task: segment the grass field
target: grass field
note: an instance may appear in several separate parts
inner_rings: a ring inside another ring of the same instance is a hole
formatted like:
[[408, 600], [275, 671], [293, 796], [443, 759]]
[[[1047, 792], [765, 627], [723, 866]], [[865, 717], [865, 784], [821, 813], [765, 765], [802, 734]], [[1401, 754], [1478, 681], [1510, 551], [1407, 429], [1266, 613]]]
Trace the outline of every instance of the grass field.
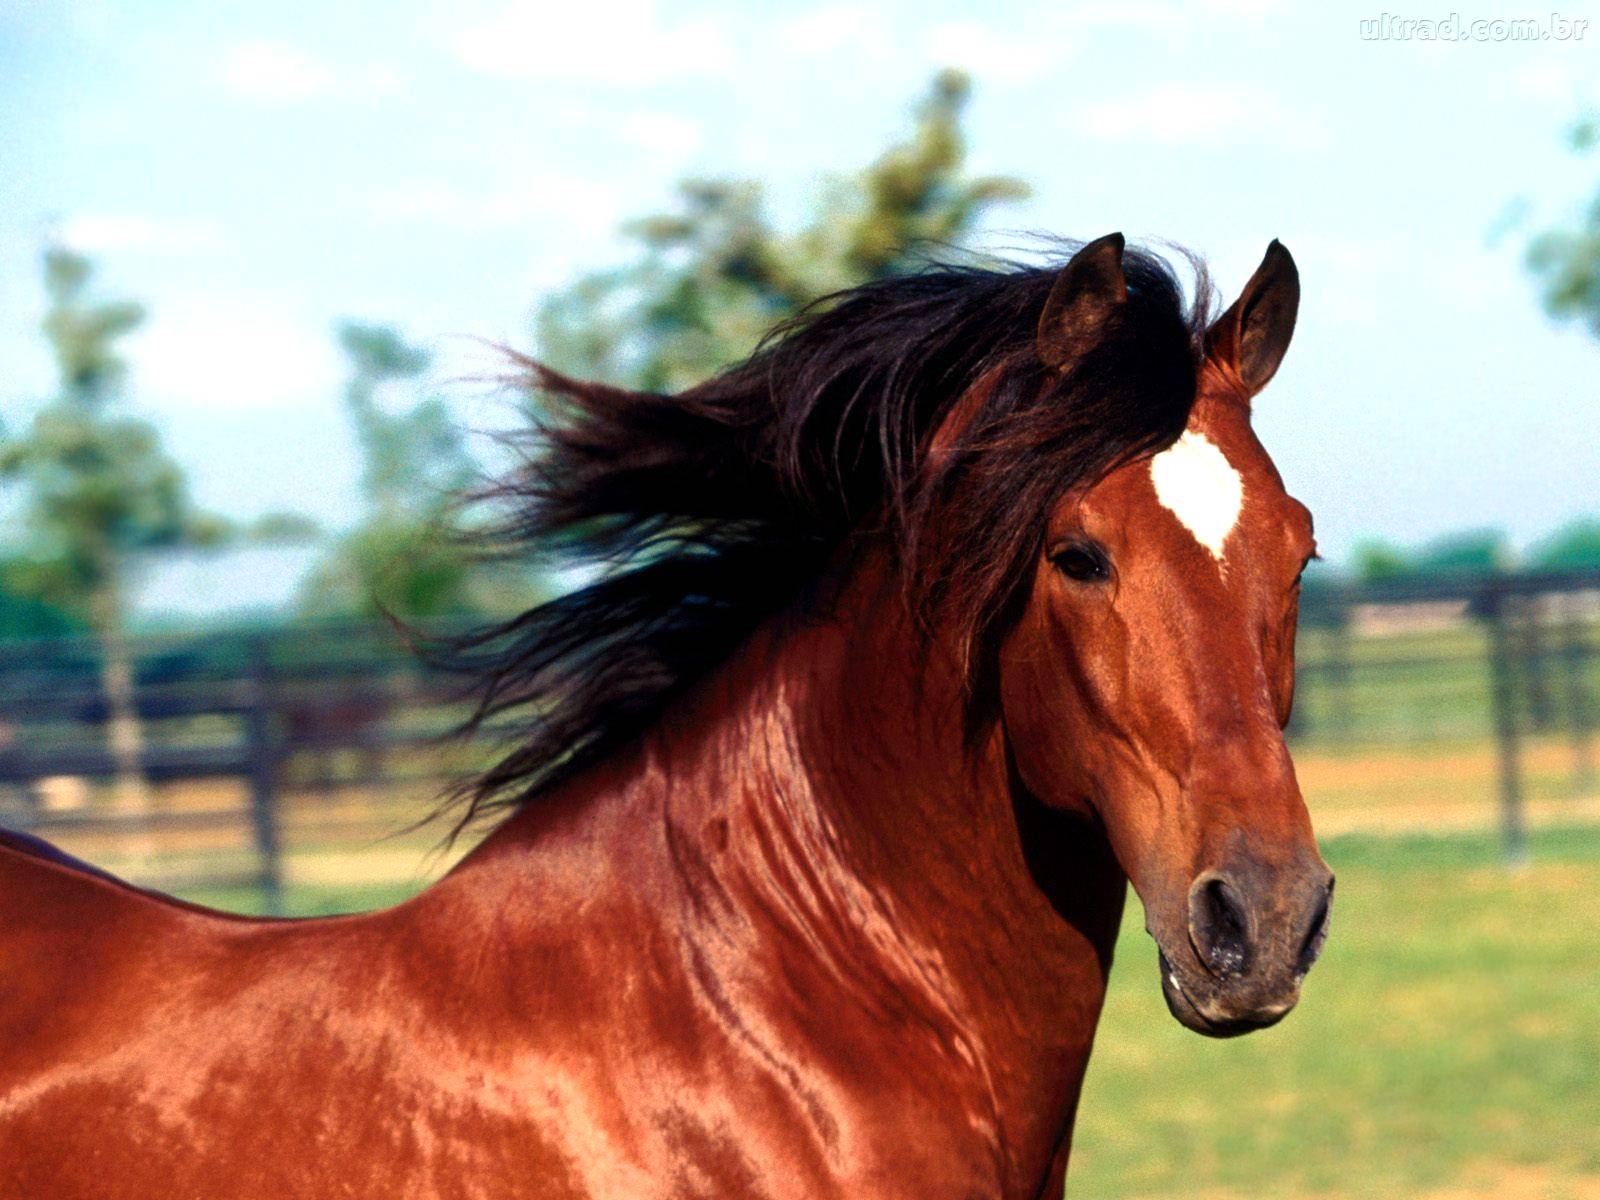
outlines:
[[[1500, 816], [1500, 767], [1494, 743], [1487, 739], [1396, 745], [1299, 745], [1293, 748], [1296, 771], [1319, 835], [1463, 832], [1493, 830]], [[1525, 813], [1530, 826], [1559, 826], [1600, 821], [1600, 778], [1578, 769], [1570, 738], [1556, 734], [1525, 737], [1520, 758], [1520, 774]]]
[[1488, 838], [1329, 839], [1325, 853], [1340, 877], [1333, 930], [1325, 958], [1309, 979], [1301, 1008], [1278, 1027], [1232, 1042], [1207, 1042], [1177, 1027], [1159, 997], [1151, 944], [1131, 912], [1083, 1104], [1070, 1195], [1089, 1197], [1512, 1197], [1522, 1200], [1600, 1198], [1600, 831], [1548, 831], [1535, 838], [1533, 866], [1513, 874], [1499, 866]]
[[[1132, 905], [1080, 1118], [1069, 1196], [1127, 1200], [1162, 1197], [1247, 1198], [1600, 1199], [1600, 828], [1543, 830], [1534, 838], [1532, 866], [1511, 874], [1500, 865], [1489, 835], [1327, 838], [1324, 850], [1340, 878], [1332, 938], [1298, 1011], [1276, 1028], [1228, 1042], [1209, 1041], [1180, 1028], [1166, 1012], [1158, 990], [1153, 950]], [[368, 907], [401, 898], [405, 889], [301, 888], [289, 896], [294, 912], [319, 913]], [[196, 897], [230, 907], [251, 908], [251, 892], [204, 892]]]

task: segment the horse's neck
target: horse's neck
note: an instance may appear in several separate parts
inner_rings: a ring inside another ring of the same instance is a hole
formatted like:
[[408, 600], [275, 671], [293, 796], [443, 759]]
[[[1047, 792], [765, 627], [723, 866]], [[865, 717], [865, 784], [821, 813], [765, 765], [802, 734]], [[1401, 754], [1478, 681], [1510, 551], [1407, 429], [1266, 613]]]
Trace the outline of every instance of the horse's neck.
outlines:
[[632, 919], [657, 920], [693, 944], [715, 946], [721, 983], [750, 1003], [777, 1003], [778, 962], [803, 945], [813, 971], [869, 1019], [889, 1013], [935, 1031], [981, 1098], [1008, 1169], [1027, 1170], [1057, 1142], [1070, 1113], [1099, 1005], [1123, 887], [1098, 838], [1035, 811], [1027, 819], [1033, 844], [1025, 861], [1003, 740], [998, 732], [974, 749], [964, 744], [957, 678], [949, 656], [914, 639], [894, 591], [857, 582], [826, 621], [784, 623], [762, 634], [666, 718], [638, 747], [511, 819], [477, 855], [496, 871], [614, 879], [640, 896]]

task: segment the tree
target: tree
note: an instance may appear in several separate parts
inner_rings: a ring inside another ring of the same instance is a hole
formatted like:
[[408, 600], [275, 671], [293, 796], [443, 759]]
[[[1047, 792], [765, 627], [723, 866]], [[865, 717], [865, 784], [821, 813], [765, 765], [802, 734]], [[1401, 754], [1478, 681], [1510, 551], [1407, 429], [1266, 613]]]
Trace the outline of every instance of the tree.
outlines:
[[1456, 575], [1488, 575], [1503, 569], [1510, 563], [1510, 553], [1504, 534], [1499, 530], [1487, 529], [1447, 534], [1412, 549], [1402, 549], [1382, 540], [1365, 541], [1356, 547], [1352, 557], [1352, 567], [1355, 578], [1364, 583], [1414, 578]]
[[626, 228], [641, 250], [634, 263], [588, 276], [548, 300], [539, 311], [541, 352], [556, 366], [587, 377], [656, 390], [681, 390], [749, 353], [767, 329], [821, 296], [909, 268], [928, 246], [959, 244], [989, 207], [1027, 195], [1025, 184], [1008, 177], [970, 177], [965, 170], [966, 144], [960, 121], [970, 88], [964, 74], [942, 72], [917, 110], [914, 132], [857, 175], [830, 183], [812, 220], [796, 233], [777, 230], [764, 210], [762, 187], [754, 181], [690, 180], [680, 186], [680, 210], [636, 221]]
[[[1559, 319], [1581, 319], [1595, 337], [1600, 337], [1600, 193], [1596, 193], [1569, 228], [1550, 230], [1534, 239], [1528, 250], [1528, 264], [1540, 281], [1546, 310]], [[1572, 146], [1581, 153], [1600, 149], [1600, 117], [1579, 121], [1571, 133]]]
[[1600, 570], [1600, 518], [1576, 518], [1553, 532], [1530, 549], [1528, 558], [1535, 567], [1547, 570]]
[[1376, 583], [1405, 577], [1413, 573], [1414, 566], [1406, 552], [1389, 542], [1382, 540], [1368, 540], [1360, 543], [1353, 549], [1351, 566], [1355, 578], [1364, 583]]
[[86, 633], [87, 627], [81, 616], [57, 604], [40, 599], [25, 588], [18, 588], [14, 581], [19, 568], [26, 574], [27, 562], [6, 559], [0, 561], [0, 641], [29, 640], [74, 636]]
[[1496, 529], [1481, 529], [1448, 534], [1430, 541], [1413, 554], [1415, 573], [1431, 576], [1454, 575], [1490, 575], [1510, 566], [1512, 555], [1504, 533]]
[[44, 281], [49, 304], [43, 325], [60, 373], [59, 393], [39, 410], [25, 432], [0, 444], [0, 478], [21, 491], [20, 537], [8, 579], [17, 591], [83, 619], [99, 643], [118, 806], [128, 811], [147, 811], [150, 799], [142, 774], [143, 741], [135, 704], [133, 666], [125, 632], [130, 582], [150, 552], [162, 547], [213, 545], [226, 536], [226, 524], [191, 505], [181, 468], [166, 454], [153, 424], [118, 413], [125, 373], [118, 342], [142, 323], [145, 310], [134, 302], [96, 300], [91, 296], [92, 264], [82, 254], [54, 246], [44, 253]]
[[[496, 568], [473, 553], [461, 497], [479, 477], [479, 470], [443, 398], [425, 391], [431, 356], [388, 326], [347, 322], [337, 333], [351, 370], [344, 399], [363, 459], [361, 483], [366, 512], [356, 527], [336, 540], [328, 557], [310, 578], [302, 596], [307, 609], [325, 615], [392, 615], [411, 622], [501, 607], [493, 587], [507, 584], [511, 568]], [[528, 599], [526, 578], [520, 599]]]

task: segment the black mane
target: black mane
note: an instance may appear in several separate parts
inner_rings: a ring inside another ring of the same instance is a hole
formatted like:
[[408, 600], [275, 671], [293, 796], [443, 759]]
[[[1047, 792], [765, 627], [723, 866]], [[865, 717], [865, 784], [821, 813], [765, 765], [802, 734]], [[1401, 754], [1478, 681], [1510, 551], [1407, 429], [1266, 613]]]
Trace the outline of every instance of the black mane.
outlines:
[[[1123, 259], [1130, 299], [1062, 375], [1049, 375], [1034, 354], [1035, 328], [1059, 266], [939, 266], [835, 294], [773, 331], [750, 359], [678, 395], [644, 394], [568, 379], [530, 360], [521, 363], [544, 400], [543, 415], [526, 434], [527, 464], [491, 494], [511, 514], [502, 531], [513, 552], [597, 569], [594, 582], [451, 646], [448, 661], [480, 682], [475, 728], [492, 718], [512, 718], [511, 750], [464, 789], [462, 822], [534, 799], [646, 729], [673, 698], [717, 666], [767, 617], [798, 602], [821, 577], [845, 540], [862, 531], [887, 536], [898, 557], [912, 610], [955, 630], [966, 660], [970, 724], [979, 728], [994, 710], [994, 652], [1028, 579], [1049, 508], [1070, 488], [1177, 439], [1191, 408], [1209, 291], [1201, 271], [1192, 310], [1166, 261], [1131, 248]], [[957, 435], [929, 457], [928, 439], [957, 399], [991, 370], [996, 376]]]

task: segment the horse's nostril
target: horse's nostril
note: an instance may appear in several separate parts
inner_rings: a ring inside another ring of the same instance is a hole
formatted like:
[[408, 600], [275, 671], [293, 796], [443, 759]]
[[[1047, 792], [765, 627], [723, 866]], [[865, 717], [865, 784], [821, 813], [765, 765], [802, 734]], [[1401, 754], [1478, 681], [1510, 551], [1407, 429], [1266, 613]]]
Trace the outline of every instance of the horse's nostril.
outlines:
[[1333, 888], [1333, 881], [1331, 878], [1309, 925], [1300, 949], [1297, 968], [1299, 974], [1304, 975], [1317, 960], [1326, 941]]
[[1250, 951], [1247, 918], [1241, 896], [1223, 876], [1211, 874], [1197, 881], [1190, 893], [1190, 934], [1197, 955], [1211, 973], [1222, 979], [1244, 974], [1250, 967]]

